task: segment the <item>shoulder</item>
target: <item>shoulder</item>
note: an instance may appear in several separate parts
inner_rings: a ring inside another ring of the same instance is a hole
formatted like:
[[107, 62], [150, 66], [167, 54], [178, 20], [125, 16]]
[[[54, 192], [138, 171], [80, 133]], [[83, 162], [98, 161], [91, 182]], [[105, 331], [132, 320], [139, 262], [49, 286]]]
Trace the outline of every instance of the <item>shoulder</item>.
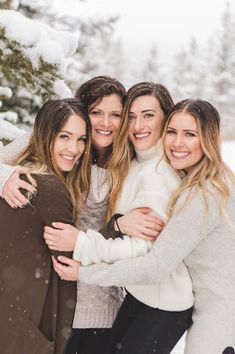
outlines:
[[33, 175], [37, 183], [37, 192], [35, 196], [31, 199], [31, 204], [40, 214], [45, 224], [50, 225], [51, 221], [59, 221], [67, 223], [73, 223], [73, 207], [71, 199], [70, 194], [66, 186], [60, 178], [54, 175], [39, 174], [37, 175]]
[[37, 198], [41, 198], [44, 200], [48, 200], [56, 202], [57, 201], [65, 200], [69, 200], [70, 202], [70, 195], [68, 190], [65, 184], [58, 176], [51, 174], [34, 174], [33, 177], [36, 181], [37, 185]]

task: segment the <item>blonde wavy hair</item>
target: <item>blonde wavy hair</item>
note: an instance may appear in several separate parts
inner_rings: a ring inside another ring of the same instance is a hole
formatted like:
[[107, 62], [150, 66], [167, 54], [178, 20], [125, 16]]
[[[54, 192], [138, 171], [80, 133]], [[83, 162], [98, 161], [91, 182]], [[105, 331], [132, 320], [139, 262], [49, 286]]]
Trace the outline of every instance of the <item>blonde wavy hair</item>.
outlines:
[[[172, 109], [169, 115], [162, 135], [163, 141], [166, 135], [167, 129], [172, 117], [176, 113], [183, 112], [191, 115], [196, 119], [203, 156], [201, 160], [189, 170], [189, 171], [186, 175], [183, 171], [179, 171], [182, 177], [182, 182], [180, 186], [173, 194], [169, 202], [168, 215], [170, 218], [176, 210], [176, 203], [181, 193], [188, 190], [188, 194], [183, 208], [199, 190], [202, 191], [204, 201], [205, 211], [208, 212], [208, 195], [211, 185], [217, 189], [219, 193], [219, 207], [222, 214], [228, 222], [228, 219], [225, 210], [226, 203], [230, 195], [228, 184], [229, 179], [235, 186], [235, 176], [231, 169], [223, 162], [221, 154], [220, 115], [214, 106], [208, 102], [200, 99], [186, 99], [176, 104]], [[164, 154], [165, 159], [169, 162], [168, 157]]]
[[166, 118], [174, 104], [171, 96], [166, 87], [160, 84], [151, 82], [140, 82], [130, 88], [127, 93], [127, 98], [124, 107], [121, 125], [113, 143], [113, 149], [107, 168], [110, 187], [109, 202], [109, 206], [107, 214], [107, 221], [116, 212], [116, 206], [122, 190], [123, 182], [128, 173], [131, 161], [135, 154], [134, 148], [128, 139], [129, 117], [129, 113], [133, 102], [137, 97], [150, 95], [156, 97], [156, 99], [159, 103]]
[[[63, 99], [59, 100], [48, 100], [41, 108], [36, 116], [32, 134], [28, 145], [24, 151], [15, 158], [12, 162], [13, 165], [20, 165], [29, 167], [29, 173], [27, 176], [28, 180], [36, 187], [36, 182], [32, 175], [37, 174], [54, 174], [60, 178], [67, 187], [70, 193], [73, 206], [75, 220], [77, 218], [78, 213], [86, 200], [89, 191], [91, 162], [90, 158], [91, 132], [90, 122], [83, 104], [76, 99]], [[64, 172], [59, 169], [53, 158], [53, 154], [52, 153], [55, 139], [72, 114], [74, 114], [80, 117], [84, 120], [86, 125], [87, 137], [85, 151], [80, 158], [79, 161], [70, 172]], [[31, 195], [28, 195], [30, 200]]]

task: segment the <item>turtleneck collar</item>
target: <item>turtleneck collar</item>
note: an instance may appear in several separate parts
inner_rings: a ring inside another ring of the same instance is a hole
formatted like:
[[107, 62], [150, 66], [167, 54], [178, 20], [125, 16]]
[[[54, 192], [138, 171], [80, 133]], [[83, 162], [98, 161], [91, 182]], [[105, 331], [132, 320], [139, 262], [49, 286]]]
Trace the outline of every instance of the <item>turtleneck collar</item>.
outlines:
[[162, 142], [160, 138], [157, 143], [155, 145], [148, 149], [144, 150], [135, 150], [136, 154], [136, 158], [138, 161], [139, 162], [143, 162], [149, 160], [153, 159], [151, 158], [156, 158], [157, 155], [162, 156], [163, 152]]

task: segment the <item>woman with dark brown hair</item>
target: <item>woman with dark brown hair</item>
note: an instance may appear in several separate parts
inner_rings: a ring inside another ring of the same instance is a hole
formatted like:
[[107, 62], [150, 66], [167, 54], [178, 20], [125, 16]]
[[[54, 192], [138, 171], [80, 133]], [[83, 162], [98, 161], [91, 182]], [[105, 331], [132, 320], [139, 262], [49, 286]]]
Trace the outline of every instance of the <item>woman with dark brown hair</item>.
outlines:
[[4, 200], [0, 198], [0, 261], [1, 265], [0, 284], [0, 337], [0, 352], [11, 354], [25, 354], [29, 353], [38, 354], [62, 354], [70, 334], [70, 327], [72, 322], [76, 297], [76, 286], [64, 282], [54, 273], [51, 258], [51, 253], [57, 255], [54, 251], [50, 252], [44, 243], [43, 234], [44, 224], [49, 226], [58, 219], [70, 224], [74, 224], [75, 216], [85, 201], [89, 190], [90, 168], [89, 150], [90, 146], [90, 123], [83, 105], [77, 99], [65, 99], [63, 100], [49, 100], [42, 107], [36, 117], [32, 134], [28, 146], [12, 161], [13, 165], [27, 166], [28, 173], [25, 179], [37, 188], [37, 194], [26, 193], [27, 207], [16, 210], [12, 209]]

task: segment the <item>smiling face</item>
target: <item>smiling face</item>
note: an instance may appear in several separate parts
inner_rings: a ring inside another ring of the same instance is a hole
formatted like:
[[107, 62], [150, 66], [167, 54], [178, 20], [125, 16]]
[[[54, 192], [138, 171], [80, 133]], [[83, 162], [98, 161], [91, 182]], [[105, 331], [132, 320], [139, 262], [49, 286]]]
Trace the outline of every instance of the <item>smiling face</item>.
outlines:
[[187, 172], [202, 159], [203, 155], [204, 155], [202, 150], [196, 118], [192, 115], [188, 113], [184, 112], [178, 112], [173, 114], [169, 122], [164, 139], [164, 149], [172, 167], [176, 169], [185, 170], [183, 171]]
[[140, 150], [145, 150], [150, 148], [155, 145], [160, 136], [161, 132], [161, 128], [164, 118], [164, 114], [157, 99], [153, 96], [149, 95], [143, 95], [145, 96], [140, 96], [134, 99], [130, 107], [129, 118], [129, 139], [133, 144], [135, 149]]
[[95, 147], [99, 152], [104, 151], [112, 144], [118, 130], [121, 121], [122, 105], [120, 96], [116, 94], [112, 94], [103, 97], [102, 100], [89, 111], [89, 116], [92, 128], [92, 142]]
[[84, 119], [77, 115], [71, 114], [62, 128], [56, 136], [52, 150], [53, 159], [58, 168], [62, 171], [67, 172], [72, 170], [75, 164], [79, 159], [83, 153], [85, 149], [86, 141], [86, 125]]

